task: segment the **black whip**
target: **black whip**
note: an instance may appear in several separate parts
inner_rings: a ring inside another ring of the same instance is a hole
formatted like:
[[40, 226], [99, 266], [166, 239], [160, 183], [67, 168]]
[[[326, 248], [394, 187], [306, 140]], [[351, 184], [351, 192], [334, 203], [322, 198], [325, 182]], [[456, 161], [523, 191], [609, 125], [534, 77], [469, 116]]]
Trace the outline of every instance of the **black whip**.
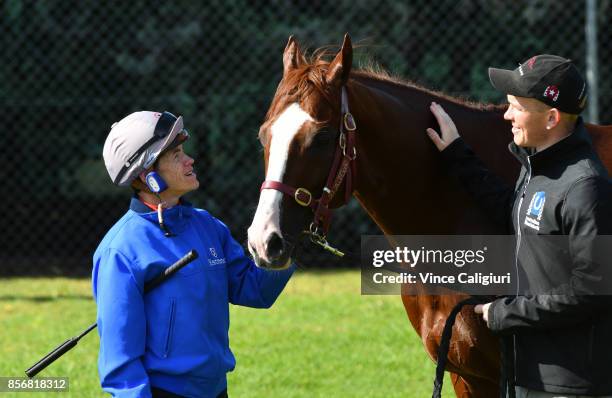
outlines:
[[[94, 323], [87, 328], [77, 336], [68, 339], [53, 350], [31, 367], [25, 371], [26, 375], [31, 378], [40, 372], [71, 349], [76, 346], [79, 340], [97, 327], [97, 323]], [[198, 257], [198, 254], [196, 250], [192, 250], [184, 256], [166, 269], [153, 279], [145, 284], [145, 293], [147, 293], [168, 279], [172, 275]]]

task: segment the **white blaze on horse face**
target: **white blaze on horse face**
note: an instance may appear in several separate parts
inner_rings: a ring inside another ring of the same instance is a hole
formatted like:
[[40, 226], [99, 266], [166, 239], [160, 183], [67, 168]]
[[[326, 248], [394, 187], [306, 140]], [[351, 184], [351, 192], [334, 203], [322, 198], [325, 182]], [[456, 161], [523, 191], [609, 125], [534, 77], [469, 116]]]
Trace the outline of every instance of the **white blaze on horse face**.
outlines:
[[[298, 103], [294, 103], [287, 107], [272, 125], [270, 129], [271, 135], [271, 140], [266, 180], [277, 181], [281, 182], [285, 172], [289, 151], [290, 144], [305, 122], [315, 120], [300, 107]], [[280, 205], [283, 195], [280, 191], [265, 188], [260, 195], [258, 206], [252, 223], [248, 230], [249, 250], [257, 251], [257, 257], [269, 263], [267, 256], [266, 245], [271, 234], [275, 233], [282, 238], [280, 227]]]

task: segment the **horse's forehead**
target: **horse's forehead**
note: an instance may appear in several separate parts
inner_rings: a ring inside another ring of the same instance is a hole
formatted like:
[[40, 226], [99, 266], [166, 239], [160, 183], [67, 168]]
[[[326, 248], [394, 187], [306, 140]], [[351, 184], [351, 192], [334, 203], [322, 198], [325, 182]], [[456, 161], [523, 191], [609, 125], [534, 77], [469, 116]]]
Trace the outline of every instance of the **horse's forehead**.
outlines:
[[273, 99], [271, 108], [272, 114], [272, 118], [288, 108], [291, 104], [299, 103], [302, 110], [308, 113], [312, 116], [316, 114], [321, 105], [326, 106], [326, 88], [322, 78], [317, 76], [317, 73], [313, 72], [311, 67], [305, 70], [300, 71], [290, 72], [290, 75], [283, 78]]
[[315, 120], [313, 118], [309, 113], [305, 111], [299, 103], [295, 102], [285, 108], [271, 125], [270, 130], [272, 135], [272, 139], [276, 141], [290, 142], [300, 130], [304, 123]]
[[282, 181], [286, 166], [289, 154], [289, 149], [293, 140], [305, 123], [314, 119], [297, 104], [299, 103], [293, 103], [285, 109], [273, 123], [270, 129], [272, 135], [269, 153], [268, 169], [266, 179], [271, 180]]

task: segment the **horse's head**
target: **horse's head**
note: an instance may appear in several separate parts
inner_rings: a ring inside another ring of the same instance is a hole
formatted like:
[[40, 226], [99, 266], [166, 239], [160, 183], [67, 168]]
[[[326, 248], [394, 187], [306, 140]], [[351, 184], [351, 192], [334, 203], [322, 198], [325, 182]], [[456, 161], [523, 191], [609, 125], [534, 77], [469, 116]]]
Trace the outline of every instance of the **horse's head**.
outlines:
[[[311, 61], [306, 60], [294, 38], [290, 37], [283, 55], [283, 76], [264, 121], [260, 128], [259, 137], [264, 150], [266, 184], [262, 188], [257, 209], [248, 233], [249, 249], [258, 265], [265, 268], [283, 268], [288, 266], [295, 246], [303, 231], [308, 230], [314, 217], [316, 199], [321, 195], [332, 166], [335, 151], [340, 135], [339, 128], [341, 116], [341, 91], [348, 78], [352, 62], [352, 46], [349, 36], [345, 35], [342, 47], [331, 62], [324, 61], [322, 55], [317, 56]], [[339, 201], [340, 194], [332, 199], [332, 206]]]

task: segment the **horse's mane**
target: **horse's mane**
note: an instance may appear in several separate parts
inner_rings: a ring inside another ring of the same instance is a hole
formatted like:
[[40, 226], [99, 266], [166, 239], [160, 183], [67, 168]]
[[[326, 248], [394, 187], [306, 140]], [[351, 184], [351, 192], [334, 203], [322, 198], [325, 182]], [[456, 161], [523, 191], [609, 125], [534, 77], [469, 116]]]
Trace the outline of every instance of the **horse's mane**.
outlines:
[[[315, 90], [332, 103], [328, 93], [325, 78], [331, 59], [335, 54], [330, 47], [322, 47], [314, 51], [308, 56], [302, 55], [298, 66], [284, 77], [279, 86], [266, 116], [266, 120], [277, 113], [279, 106], [307, 97]], [[429, 89], [414, 82], [400, 77], [391, 75], [386, 69], [368, 59], [367, 66], [351, 70], [349, 78], [372, 80], [423, 92], [437, 98], [469, 108], [482, 111], [501, 111], [505, 109], [505, 105], [486, 104], [446, 94], [442, 92]]]
[[492, 111], [505, 110], [506, 105], [499, 105], [474, 101], [466, 98], [450, 95], [440, 91], [433, 90], [401, 77], [392, 75], [385, 69], [378, 65], [373, 66], [369, 65], [365, 67], [351, 72], [351, 77], [369, 79], [388, 83], [397, 86], [416, 90], [430, 95], [437, 98], [469, 108], [484, 111]]

